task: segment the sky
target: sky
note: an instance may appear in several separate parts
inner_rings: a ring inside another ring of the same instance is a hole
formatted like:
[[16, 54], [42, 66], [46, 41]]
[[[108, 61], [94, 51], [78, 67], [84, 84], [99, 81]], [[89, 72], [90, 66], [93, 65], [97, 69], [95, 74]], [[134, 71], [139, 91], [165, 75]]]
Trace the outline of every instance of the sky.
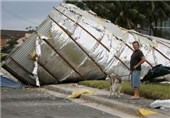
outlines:
[[31, 26], [34, 28], [42, 23], [51, 11], [53, 7], [56, 7], [60, 5], [63, 1], [64, 0], [0, 0], [1, 1], [0, 6], [1, 4], [1, 12], [0, 16], [1, 20], [1, 29], [12, 30], [26, 30], [27, 27]]

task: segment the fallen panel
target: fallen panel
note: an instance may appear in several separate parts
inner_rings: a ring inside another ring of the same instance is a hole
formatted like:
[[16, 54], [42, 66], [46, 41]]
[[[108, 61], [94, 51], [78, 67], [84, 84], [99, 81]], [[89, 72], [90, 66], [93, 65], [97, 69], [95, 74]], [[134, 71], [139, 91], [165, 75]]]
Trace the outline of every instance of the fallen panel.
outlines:
[[[27, 83], [34, 85], [40, 84], [56, 84], [62, 82], [69, 82], [85, 80], [102, 79], [108, 74], [114, 73], [118, 76], [129, 75], [130, 71], [129, 65], [130, 57], [133, 51], [132, 44], [133, 41], [140, 41], [141, 49], [146, 57], [147, 61], [143, 64], [142, 69], [143, 69], [141, 79], [147, 73], [149, 69], [159, 64], [166, 66], [170, 66], [170, 41], [168, 40], [162, 39], [155, 37], [144, 35], [136, 32], [132, 30], [127, 30], [117, 26], [112, 23], [108, 20], [102, 19], [93, 14], [89, 13], [88, 11], [84, 11], [71, 4], [61, 4], [61, 5], [53, 9], [46, 19], [40, 25], [36, 32], [30, 36], [24, 44], [16, 51], [9, 56], [5, 63], [4, 67], [17, 76], [21, 80]], [[129, 79], [128, 76], [125, 76], [121, 79]], [[167, 80], [170, 80], [170, 76], [166, 76]]]

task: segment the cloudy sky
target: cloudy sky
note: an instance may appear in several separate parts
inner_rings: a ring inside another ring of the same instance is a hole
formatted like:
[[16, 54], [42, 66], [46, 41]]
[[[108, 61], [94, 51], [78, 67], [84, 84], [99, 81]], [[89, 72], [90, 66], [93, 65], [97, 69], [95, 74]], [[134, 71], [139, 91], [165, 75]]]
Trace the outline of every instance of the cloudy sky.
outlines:
[[0, 0], [1, 2], [1, 29], [18, 30], [26, 30], [26, 27], [32, 26], [33, 27], [39, 26], [39, 25], [48, 15], [54, 6], [55, 7], [59, 5], [59, 4], [63, 2], [63, 0]]

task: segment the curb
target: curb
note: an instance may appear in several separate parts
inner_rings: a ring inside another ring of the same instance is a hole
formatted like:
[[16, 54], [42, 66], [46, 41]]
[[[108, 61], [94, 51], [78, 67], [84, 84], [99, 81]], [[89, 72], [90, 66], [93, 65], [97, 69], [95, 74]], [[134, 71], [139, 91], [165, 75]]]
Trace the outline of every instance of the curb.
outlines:
[[[141, 111], [143, 110], [143, 108], [135, 106], [131, 104], [118, 102], [113, 100], [106, 99], [99, 96], [91, 95], [82, 95], [81, 94], [80, 99], [88, 100], [93, 102], [98, 103], [105, 106], [112, 108], [114, 108], [130, 115], [136, 115], [140, 116], [144, 118], [169, 118], [170, 116], [165, 115], [158, 112], [153, 111], [148, 109], [144, 109], [145, 111]], [[45, 86], [45, 88], [53, 91], [59, 92], [70, 95], [72, 94], [72, 91], [71, 90], [67, 90], [61, 87], [54, 85], [47, 85], [49, 86]], [[146, 113], [144, 112], [149, 112], [148, 111], [152, 113]]]
[[111, 100], [107, 100], [103, 98], [98, 97], [93, 95], [89, 96], [85, 95], [81, 95], [81, 98], [85, 100], [90, 100], [90, 101], [98, 103], [108, 107], [114, 108], [118, 110], [123, 111], [123, 112], [128, 114], [131, 115], [137, 114], [139, 107], [134, 106], [130, 104], [122, 103], [115, 101]]
[[141, 108], [143, 109], [139, 109], [138, 114], [139, 112], [139, 115], [145, 118], [170, 118], [166, 115], [162, 114], [155, 111], [154, 111], [147, 109]]
[[[130, 104], [125, 103], [121, 103], [116, 101], [111, 100], [107, 100], [104, 98], [99, 97], [94, 95], [81, 95], [80, 98], [82, 99], [91, 101], [97, 103], [102, 104], [102, 105], [117, 109], [126, 113], [132, 115], [137, 114], [139, 109], [141, 108], [139, 107], [137, 107]], [[51, 85], [47, 86], [45, 86], [45, 88], [50, 90], [59, 92], [70, 95], [71, 93], [72, 95], [72, 91], [70, 90], [66, 90], [57, 86]]]

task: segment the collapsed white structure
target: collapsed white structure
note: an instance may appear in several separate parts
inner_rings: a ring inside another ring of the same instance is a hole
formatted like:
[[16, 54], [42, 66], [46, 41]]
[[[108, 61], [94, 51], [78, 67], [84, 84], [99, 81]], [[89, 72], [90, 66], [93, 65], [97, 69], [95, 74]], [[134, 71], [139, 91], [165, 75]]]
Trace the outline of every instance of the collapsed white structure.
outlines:
[[[9, 56], [6, 62], [4, 67], [23, 81], [32, 85], [36, 85], [35, 78], [34, 80], [36, 74], [38, 78], [37, 81], [40, 81], [40, 84], [45, 84], [65, 82], [74, 81], [86, 80], [91, 79], [100, 79], [104, 78], [108, 74], [113, 73], [118, 76], [122, 76], [122, 79], [128, 79], [128, 76], [123, 76], [123, 75], [128, 75], [130, 71], [129, 65], [130, 57], [133, 51], [131, 43], [136, 40], [141, 44], [141, 49], [146, 57], [147, 61], [143, 64], [142, 69], [142, 77], [154, 66], [160, 64], [167, 66], [170, 66], [170, 41], [163, 39], [149, 36], [141, 34], [132, 30], [127, 30], [117, 26], [112, 23], [108, 20], [100, 18], [90, 11], [84, 11], [73, 5], [64, 3], [56, 8], [54, 8], [48, 16], [39, 27], [36, 32], [29, 37], [25, 43]], [[39, 48], [35, 47], [36, 41], [39, 40]], [[169, 75], [165, 78], [170, 78]], [[34, 53], [38, 51], [38, 54]]]

